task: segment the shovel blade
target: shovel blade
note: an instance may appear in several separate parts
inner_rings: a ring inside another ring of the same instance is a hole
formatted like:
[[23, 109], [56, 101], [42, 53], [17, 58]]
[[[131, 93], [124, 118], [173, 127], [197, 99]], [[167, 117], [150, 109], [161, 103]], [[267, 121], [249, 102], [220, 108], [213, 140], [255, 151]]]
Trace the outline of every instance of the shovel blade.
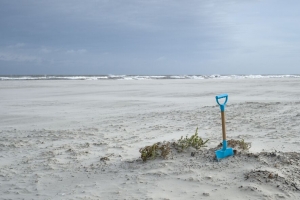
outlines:
[[225, 149], [226, 150], [222, 149], [215, 151], [217, 160], [228, 157], [234, 155], [233, 149], [231, 148], [227, 148]]

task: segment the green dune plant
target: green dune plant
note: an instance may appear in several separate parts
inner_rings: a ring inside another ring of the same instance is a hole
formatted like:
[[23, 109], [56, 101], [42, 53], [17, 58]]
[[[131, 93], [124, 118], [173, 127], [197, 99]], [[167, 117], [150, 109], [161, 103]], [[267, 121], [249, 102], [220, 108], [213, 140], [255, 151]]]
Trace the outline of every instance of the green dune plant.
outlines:
[[175, 148], [178, 152], [182, 152], [186, 149], [190, 147], [192, 147], [198, 150], [202, 147], [206, 147], [205, 144], [209, 141], [208, 139], [204, 141], [201, 137], [198, 136], [198, 128], [197, 128], [194, 134], [190, 137], [186, 136], [186, 137], [181, 136], [181, 138], [175, 142], [173, 142], [170, 146], [170, 142], [166, 142], [162, 143], [159, 142], [154, 144], [140, 149], [139, 152], [141, 153], [141, 157], [143, 161], [154, 159], [158, 157], [163, 157], [161, 158], [167, 159], [169, 155], [172, 151], [172, 148]]
[[202, 147], [206, 147], [205, 144], [210, 140], [208, 139], [204, 141], [201, 137], [198, 136], [198, 128], [197, 126], [195, 133], [195, 134], [190, 137], [186, 136], [185, 139], [182, 135], [181, 137], [174, 145], [176, 149], [180, 152], [181, 152], [190, 147], [192, 147], [198, 150]]

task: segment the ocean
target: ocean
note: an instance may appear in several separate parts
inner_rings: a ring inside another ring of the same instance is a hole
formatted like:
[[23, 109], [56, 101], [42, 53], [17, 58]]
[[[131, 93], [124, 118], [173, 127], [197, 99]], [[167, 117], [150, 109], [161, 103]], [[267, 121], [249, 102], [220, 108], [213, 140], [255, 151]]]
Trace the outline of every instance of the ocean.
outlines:
[[77, 76], [71, 75], [37, 75], [15, 76], [0, 76], [0, 81], [19, 80], [145, 80], [168, 79], [246, 79], [269, 78], [300, 78], [300, 75], [224, 75], [214, 74], [212, 75], [158, 75], [154, 76], [140, 75], [75, 75]]

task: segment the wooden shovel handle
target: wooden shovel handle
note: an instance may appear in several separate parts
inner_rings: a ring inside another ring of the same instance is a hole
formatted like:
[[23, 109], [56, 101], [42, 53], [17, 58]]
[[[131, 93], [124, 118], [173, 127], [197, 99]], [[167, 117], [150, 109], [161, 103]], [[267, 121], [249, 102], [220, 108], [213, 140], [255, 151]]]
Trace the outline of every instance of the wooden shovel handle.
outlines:
[[226, 140], [226, 136], [225, 121], [225, 112], [223, 111], [221, 111], [222, 125], [222, 130], [223, 140]]

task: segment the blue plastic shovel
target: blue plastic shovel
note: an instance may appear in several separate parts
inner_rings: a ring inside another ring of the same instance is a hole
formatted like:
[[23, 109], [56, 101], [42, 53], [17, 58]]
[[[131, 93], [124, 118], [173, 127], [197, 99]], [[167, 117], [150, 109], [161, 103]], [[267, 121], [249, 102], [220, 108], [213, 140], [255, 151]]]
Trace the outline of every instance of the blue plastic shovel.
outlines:
[[[216, 100], [218, 104], [219, 105], [221, 110], [222, 126], [223, 144], [223, 145], [222, 149], [215, 151], [217, 160], [234, 155], [233, 150], [232, 148], [227, 148], [226, 132], [225, 127], [225, 106], [227, 102], [228, 98], [228, 94], [223, 94], [216, 96]], [[223, 104], [221, 104], [219, 103], [219, 99], [221, 99], [222, 98], [226, 98]]]

